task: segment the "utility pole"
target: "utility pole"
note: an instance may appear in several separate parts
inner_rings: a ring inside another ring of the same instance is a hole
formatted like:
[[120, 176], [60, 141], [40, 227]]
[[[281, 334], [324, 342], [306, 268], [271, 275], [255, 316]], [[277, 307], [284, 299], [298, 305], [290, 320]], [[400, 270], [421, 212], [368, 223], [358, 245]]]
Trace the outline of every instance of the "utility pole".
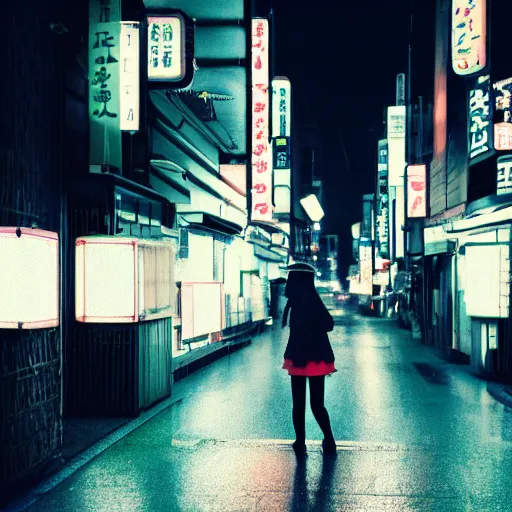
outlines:
[[408, 44], [408, 62], [406, 80], [406, 159], [404, 173], [404, 228], [403, 232], [404, 242], [403, 241], [405, 270], [409, 272], [408, 241], [409, 237], [410, 225], [408, 218], [408, 165], [412, 163], [413, 159], [412, 150], [412, 118], [411, 91], [412, 54], [412, 27], [413, 23], [412, 2], [411, 5]]

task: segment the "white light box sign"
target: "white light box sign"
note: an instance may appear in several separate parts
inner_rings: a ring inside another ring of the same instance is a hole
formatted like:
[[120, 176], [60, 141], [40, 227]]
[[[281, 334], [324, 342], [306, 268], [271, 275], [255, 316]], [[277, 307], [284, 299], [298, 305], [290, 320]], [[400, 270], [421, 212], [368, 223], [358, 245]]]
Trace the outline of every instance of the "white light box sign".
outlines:
[[223, 308], [222, 299], [222, 283], [214, 282], [207, 283], [191, 282], [183, 282], [182, 287], [182, 339], [189, 339], [204, 335], [221, 331], [223, 322], [222, 315]]
[[467, 314], [472, 317], [495, 318], [508, 318], [509, 302], [509, 271], [510, 267], [508, 246], [504, 244], [495, 244], [491, 245], [465, 245], [465, 264], [466, 284], [464, 292]]
[[139, 131], [140, 99], [140, 49], [139, 26], [139, 22], [121, 22], [121, 36], [120, 55], [121, 59], [120, 74], [120, 110], [121, 114], [120, 123], [120, 130], [134, 132]]
[[129, 237], [92, 236], [77, 238], [76, 243], [76, 309], [75, 313], [77, 321], [88, 323], [131, 323], [140, 321], [172, 316], [174, 302], [173, 259], [172, 245], [161, 241], [147, 241]]
[[174, 81], [178, 81], [184, 78], [185, 74], [185, 36], [184, 19], [177, 13], [172, 15], [152, 16], [148, 16], [148, 40], [147, 44], [148, 54], [148, 80]]
[[76, 299], [75, 310], [77, 322], [106, 323], [129, 323], [138, 321], [138, 301], [136, 284], [138, 279], [137, 252], [137, 240], [132, 238], [92, 236], [76, 239]]
[[57, 233], [37, 229], [9, 227], [0, 227], [0, 328], [15, 329], [29, 329], [54, 327], [59, 324], [59, 245]]

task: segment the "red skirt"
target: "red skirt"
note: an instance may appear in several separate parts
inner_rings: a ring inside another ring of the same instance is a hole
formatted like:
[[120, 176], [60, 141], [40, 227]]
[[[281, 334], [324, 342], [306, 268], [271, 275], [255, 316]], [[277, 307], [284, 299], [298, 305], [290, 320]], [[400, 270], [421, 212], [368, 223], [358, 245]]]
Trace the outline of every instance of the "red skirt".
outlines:
[[285, 359], [282, 368], [288, 370], [289, 375], [298, 376], [314, 377], [315, 376], [324, 376], [329, 375], [337, 371], [333, 363], [326, 363], [322, 361], [318, 362], [312, 361], [308, 361], [304, 367], [296, 367], [290, 359]]

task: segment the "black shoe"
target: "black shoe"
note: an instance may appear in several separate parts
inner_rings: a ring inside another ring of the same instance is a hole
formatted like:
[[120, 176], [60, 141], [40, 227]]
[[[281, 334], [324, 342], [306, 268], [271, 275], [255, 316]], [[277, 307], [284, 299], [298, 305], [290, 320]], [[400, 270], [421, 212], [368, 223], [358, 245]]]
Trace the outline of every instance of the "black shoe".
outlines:
[[303, 458], [307, 456], [307, 452], [305, 443], [299, 443], [295, 441], [292, 446], [295, 453], [298, 458]]
[[326, 441], [325, 438], [322, 442], [323, 454], [326, 456], [336, 456], [337, 452], [337, 449], [335, 441]]

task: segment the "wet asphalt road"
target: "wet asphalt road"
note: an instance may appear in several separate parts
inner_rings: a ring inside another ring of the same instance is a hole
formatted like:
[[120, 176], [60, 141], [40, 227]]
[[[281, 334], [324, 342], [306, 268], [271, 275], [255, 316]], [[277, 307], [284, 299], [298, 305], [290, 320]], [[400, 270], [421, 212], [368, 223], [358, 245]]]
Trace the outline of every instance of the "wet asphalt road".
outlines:
[[339, 448], [337, 459], [324, 459], [320, 449], [321, 433], [308, 409], [307, 417], [308, 457], [305, 464], [297, 464], [291, 446], [293, 438], [289, 376], [280, 368], [287, 335], [277, 325], [246, 347], [177, 383], [174, 392], [177, 402], [92, 460], [30, 507], [29, 511], [224, 511], [462, 511], [512, 511], [512, 412], [487, 394], [485, 383], [468, 374], [462, 367], [450, 365], [437, 358], [431, 349], [410, 339], [410, 332], [399, 330], [394, 321], [365, 318], [348, 311], [339, 320], [331, 336], [338, 372], [326, 380], [326, 402]]

